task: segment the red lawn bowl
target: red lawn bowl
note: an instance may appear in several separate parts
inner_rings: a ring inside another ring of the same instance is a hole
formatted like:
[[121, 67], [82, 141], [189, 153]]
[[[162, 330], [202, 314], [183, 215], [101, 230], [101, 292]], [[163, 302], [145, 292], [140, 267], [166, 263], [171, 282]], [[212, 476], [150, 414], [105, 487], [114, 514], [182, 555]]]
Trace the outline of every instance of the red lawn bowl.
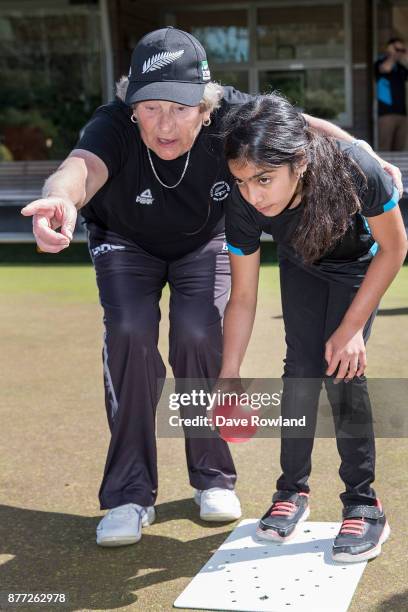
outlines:
[[227, 442], [234, 443], [241, 443], [250, 440], [255, 434], [257, 430], [257, 426], [252, 423], [252, 416], [257, 413], [251, 407], [232, 400], [223, 404], [219, 404], [214, 408], [213, 415], [213, 423], [218, 431], [221, 438]]

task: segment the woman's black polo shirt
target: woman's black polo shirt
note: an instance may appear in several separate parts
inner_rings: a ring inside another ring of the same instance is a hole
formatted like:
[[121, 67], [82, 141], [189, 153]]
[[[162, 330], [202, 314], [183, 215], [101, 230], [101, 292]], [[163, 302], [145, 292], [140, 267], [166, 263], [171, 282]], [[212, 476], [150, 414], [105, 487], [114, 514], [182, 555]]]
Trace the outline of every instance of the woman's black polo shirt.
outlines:
[[[177, 259], [203, 245], [215, 235], [224, 230], [224, 206], [232, 187], [232, 178], [224, 161], [222, 140], [218, 136], [222, 118], [232, 105], [245, 103], [250, 97], [229, 87], [225, 87], [221, 107], [212, 114], [211, 126], [202, 128], [191, 150], [189, 165], [181, 184], [174, 189], [166, 189], [155, 178], [148, 157], [146, 147], [140, 136], [138, 127], [130, 121], [131, 109], [118, 99], [97, 109], [92, 118], [85, 127], [76, 148], [91, 151], [105, 162], [110, 176], [107, 182], [81, 211], [85, 220], [130, 239], [152, 255], [168, 260]], [[177, 183], [185, 166], [187, 154], [171, 161], [162, 160], [151, 151], [154, 166], [160, 179], [169, 186]]]

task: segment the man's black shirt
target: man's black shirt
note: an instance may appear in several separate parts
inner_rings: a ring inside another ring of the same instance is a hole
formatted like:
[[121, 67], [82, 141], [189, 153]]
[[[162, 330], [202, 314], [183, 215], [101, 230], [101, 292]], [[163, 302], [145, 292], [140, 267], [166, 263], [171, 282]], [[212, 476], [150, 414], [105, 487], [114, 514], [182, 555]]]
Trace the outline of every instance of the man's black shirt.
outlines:
[[381, 63], [386, 59], [386, 56], [381, 56], [375, 63], [375, 72], [377, 92], [378, 110], [379, 116], [390, 114], [406, 115], [406, 100], [405, 83], [408, 77], [408, 69], [397, 61], [390, 73], [381, 73], [379, 68]]

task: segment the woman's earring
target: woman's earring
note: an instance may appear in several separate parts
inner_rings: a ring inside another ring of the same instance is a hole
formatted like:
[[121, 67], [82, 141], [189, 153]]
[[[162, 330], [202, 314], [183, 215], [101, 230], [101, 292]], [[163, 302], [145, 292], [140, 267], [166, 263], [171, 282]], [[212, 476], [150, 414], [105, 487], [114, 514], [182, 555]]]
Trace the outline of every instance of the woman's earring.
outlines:
[[203, 125], [206, 127], [210, 126], [211, 124], [211, 118], [207, 118], [207, 119], [203, 121]]
[[132, 123], [136, 124], [138, 122], [136, 117], [134, 117], [136, 116], [132, 114], [130, 119]]

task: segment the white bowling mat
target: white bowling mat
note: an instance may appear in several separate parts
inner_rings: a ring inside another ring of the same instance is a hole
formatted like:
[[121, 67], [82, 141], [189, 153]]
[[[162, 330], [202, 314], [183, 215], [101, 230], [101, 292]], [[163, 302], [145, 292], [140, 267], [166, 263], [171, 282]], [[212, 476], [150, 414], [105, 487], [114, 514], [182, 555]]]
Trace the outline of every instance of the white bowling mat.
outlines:
[[256, 537], [257, 520], [250, 519], [241, 522], [190, 583], [174, 603], [174, 607], [214, 610], [231, 610], [245, 612], [346, 612], [367, 563], [344, 564], [334, 563], [331, 559], [332, 542], [340, 527], [340, 523], [318, 522], [305, 522], [294, 539], [284, 544], [269, 543]]

